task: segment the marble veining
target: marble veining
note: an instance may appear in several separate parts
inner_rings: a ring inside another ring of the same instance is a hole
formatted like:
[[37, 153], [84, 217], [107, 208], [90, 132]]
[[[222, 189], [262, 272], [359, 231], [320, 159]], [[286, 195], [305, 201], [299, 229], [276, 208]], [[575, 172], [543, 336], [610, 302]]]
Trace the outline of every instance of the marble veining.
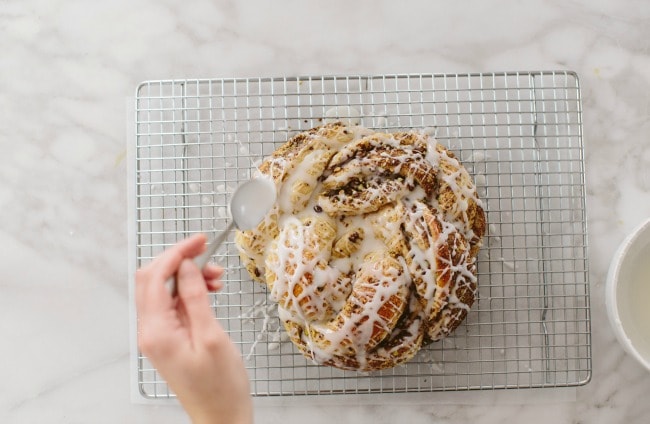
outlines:
[[130, 398], [126, 184], [127, 102], [142, 79], [368, 73], [457, 72], [553, 69], [570, 69], [579, 73], [583, 100], [592, 319], [593, 381], [560, 398], [551, 391], [520, 393], [444, 393], [417, 399], [370, 397], [336, 407], [307, 399], [283, 407], [257, 402], [257, 422], [365, 423], [416, 422], [643, 423], [650, 417], [650, 375], [617, 345], [604, 310], [604, 281], [609, 261], [619, 242], [650, 213], [650, 3], [644, 0], [500, 1], [433, 2], [422, 1], [384, 2], [336, 0], [320, 4], [286, 0], [272, 2], [198, 1], [191, 5], [177, 0], [90, 2], [71, 0], [5, 0], [0, 6], [0, 141], [4, 153], [0, 176], [0, 249], [3, 259], [0, 274], [0, 423], [188, 422], [178, 405], [134, 405]]

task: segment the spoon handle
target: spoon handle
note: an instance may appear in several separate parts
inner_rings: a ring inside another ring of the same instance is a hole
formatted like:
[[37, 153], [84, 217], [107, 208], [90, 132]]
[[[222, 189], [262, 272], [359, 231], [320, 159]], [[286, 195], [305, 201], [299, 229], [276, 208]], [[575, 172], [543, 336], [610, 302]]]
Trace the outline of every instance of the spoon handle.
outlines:
[[[208, 246], [204, 253], [194, 258], [193, 261], [201, 271], [209, 261], [211, 257], [216, 251], [220, 245], [224, 242], [228, 235], [235, 225], [234, 221], [231, 221], [228, 225]], [[165, 281], [165, 285], [172, 297], [177, 296], [177, 286], [176, 275], [173, 275]]]
[[220, 245], [224, 242], [230, 232], [235, 226], [234, 221], [231, 221], [228, 225], [208, 246], [204, 253], [194, 258], [194, 262], [201, 271], [209, 261], [211, 257], [216, 251]]

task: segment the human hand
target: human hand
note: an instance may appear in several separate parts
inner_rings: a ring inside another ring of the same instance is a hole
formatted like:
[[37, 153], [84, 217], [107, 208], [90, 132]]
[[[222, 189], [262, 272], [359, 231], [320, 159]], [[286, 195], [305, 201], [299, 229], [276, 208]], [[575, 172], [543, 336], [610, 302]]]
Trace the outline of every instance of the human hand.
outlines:
[[[215, 291], [222, 287], [220, 280], [222, 268], [208, 265], [201, 272], [191, 259], [205, 251], [206, 238], [202, 235], [195, 235], [167, 250], [136, 272], [136, 305], [138, 313], [138, 342], [141, 352], [146, 355], [175, 393], [194, 423], [252, 423], [252, 404], [247, 374], [240, 354], [212, 313], [207, 298], [208, 290]], [[178, 296], [173, 298], [163, 283], [174, 274], [177, 278]]]

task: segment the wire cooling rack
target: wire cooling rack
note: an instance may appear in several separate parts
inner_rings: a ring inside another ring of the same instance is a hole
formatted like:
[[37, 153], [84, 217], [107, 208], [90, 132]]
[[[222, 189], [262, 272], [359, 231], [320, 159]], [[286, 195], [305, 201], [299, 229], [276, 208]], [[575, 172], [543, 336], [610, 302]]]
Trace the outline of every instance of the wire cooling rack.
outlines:
[[[387, 132], [415, 128], [429, 128], [439, 141], [455, 152], [473, 175], [485, 206], [489, 226], [478, 264], [479, 297], [466, 320], [448, 339], [431, 344], [405, 365], [372, 374], [351, 372], [315, 365], [298, 353], [282, 331], [275, 308], [262, 285], [252, 282], [240, 264], [235, 246], [228, 241], [213, 259], [227, 269], [224, 291], [210, 297], [215, 314], [243, 355], [251, 381], [252, 393], [257, 396], [400, 392], [573, 386], [587, 383], [591, 374], [591, 347], [581, 103], [578, 77], [572, 72], [523, 72], [513, 73], [446, 75], [399, 75], [151, 81], [138, 85], [135, 102], [135, 145], [130, 159], [133, 170], [132, 216], [134, 265], [138, 267], [177, 241], [197, 232], [213, 233], [226, 227], [229, 197], [239, 183], [248, 179], [255, 164], [295, 133], [337, 119]], [[138, 391], [146, 398], [175, 397], [147, 358], [136, 351]]]

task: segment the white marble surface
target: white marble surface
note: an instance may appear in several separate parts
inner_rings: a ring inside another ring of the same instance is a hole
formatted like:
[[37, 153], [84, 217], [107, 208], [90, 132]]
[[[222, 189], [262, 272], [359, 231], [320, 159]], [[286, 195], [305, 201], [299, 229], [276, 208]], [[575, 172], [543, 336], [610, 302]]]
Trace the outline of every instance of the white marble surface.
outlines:
[[187, 422], [179, 406], [135, 405], [130, 401], [129, 336], [127, 273], [125, 102], [140, 81], [159, 78], [263, 76], [310, 74], [451, 72], [553, 69], [574, 69], [581, 77], [584, 112], [592, 299], [593, 351], [593, 381], [574, 391], [527, 395], [483, 393], [431, 395], [427, 398], [395, 398], [388, 404], [378, 396], [360, 406], [350, 402], [337, 408], [308, 401], [285, 408], [257, 405], [257, 422], [364, 423], [412, 422], [553, 423], [644, 423], [650, 421], [650, 374], [621, 351], [607, 322], [604, 306], [604, 279], [610, 258], [623, 236], [650, 213], [650, 3], [645, 0], [443, 1], [303, 1], [247, 2], [200, 0], [191, 5], [181, 1], [3, 0], [0, 4], [0, 138], [3, 161], [0, 171], [0, 250], [2, 257], [0, 277], [0, 423], [160, 423]]

